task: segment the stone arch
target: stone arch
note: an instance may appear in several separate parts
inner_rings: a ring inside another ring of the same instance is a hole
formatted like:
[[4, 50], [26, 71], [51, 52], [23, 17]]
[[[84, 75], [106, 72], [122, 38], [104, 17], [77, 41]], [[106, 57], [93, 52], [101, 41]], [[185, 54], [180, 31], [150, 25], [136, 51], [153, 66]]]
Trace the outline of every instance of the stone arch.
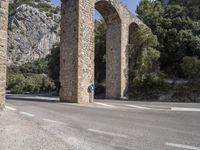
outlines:
[[100, 0], [95, 3], [95, 9], [101, 14], [104, 19], [106, 23], [107, 28], [106, 35], [106, 98], [120, 98], [121, 96], [120, 90], [121, 88], [121, 81], [120, 83], [121, 77], [121, 61], [120, 63], [121, 57], [121, 18], [119, 14], [114, 6], [110, 1]]
[[106, 59], [106, 98], [125, 98], [127, 94], [128, 84], [128, 50], [127, 48], [129, 40], [129, 26], [131, 22], [135, 22], [136, 24], [140, 24], [141, 22], [138, 18], [134, 16], [117, 0], [77, 0], [69, 1], [71, 0], [66, 0], [62, 2], [61, 13], [62, 13], [61, 26], [61, 57], [60, 62], [61, 66], [60, 73], [60, 78], [61, 86], [60, 97], [61, 101], [68, 101], [82, 103], [93, 102], [93, 94], [88, 92], [88, 86], [94, 82], [94, 14], [95, 8], [99, 11], [104, 18], [107, 25], [107, 33], [106, 38], [107, 42]]
[[101, 14], [104, 19], [106, 23], [107, 24], [111, 24], [119, 22], [119, 23], [121, 22], [121, 18], [120, 18], [119, 14], [116, 9], [110, 1], [101, 0], [97, 0], [99, 1], [96, 1], [95, 5], [95, 9]]
[[[129, 39], [129, 25], [133, 22], [137, 24], [143, 24], [138, 18], [134, 16], [117, 0], [63, 0], [61, 6], [61, 41], [60, 64], [60, 80], [61, 84], [60, 97], [60, 101], [67, 101], [79, 103], [93, 102], [93, 93], [88, 93], [88, 86], [94, 82], [94, 16], [95, 6], [103, 15], [108, 27], [107, 36], [107, 49], [109, 65], [107, 67], [107, 72], [110, 72], [107, 76], [107, 97], [112, 98], [124, 98], [126, 94], [128, 82], [128, 58], [127, 47]], [[8, 10], [8, 0], [1, 0], [0, 3], [0, 70], [0, 108], [5, 106], [6, 70], [6, 61], [7, 39]]]

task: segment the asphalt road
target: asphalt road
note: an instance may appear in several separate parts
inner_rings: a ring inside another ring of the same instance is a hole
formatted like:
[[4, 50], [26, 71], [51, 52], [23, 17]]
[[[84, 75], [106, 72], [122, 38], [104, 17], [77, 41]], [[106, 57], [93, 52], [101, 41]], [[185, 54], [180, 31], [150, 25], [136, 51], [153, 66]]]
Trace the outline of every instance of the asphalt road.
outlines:
[[29, 122], [33, 122], [55, 137], [61, 139], [71, 150], [200, 150], [200, 104], [159, 103], [153, 102], [136, 102], [107, 100], [96, 100], [94, 104], [89, 104], [85, 105], [65, 103], [59, 103], [56, 98], [28, 97], [19, 97], [13, 96], [7, 99], [7, 109], [17, 114], [17, 115], [25, 117]]

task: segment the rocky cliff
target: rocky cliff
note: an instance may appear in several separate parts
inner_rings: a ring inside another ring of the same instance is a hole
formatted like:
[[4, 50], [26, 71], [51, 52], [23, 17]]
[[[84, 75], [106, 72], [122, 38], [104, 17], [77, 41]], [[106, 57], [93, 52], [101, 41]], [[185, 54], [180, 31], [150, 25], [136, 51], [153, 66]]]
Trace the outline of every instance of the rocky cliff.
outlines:
[[168, 4], [170, 0], [161, 0], [161, 1], [163, 5], [167, 5]]
[[42, 58], [49, 54], [50, 50], [55, 43], [59, 42], [60, 22], [60, 9], [52, 4], [51, 4], [50, 0], [37, 0], [33, 1], [29, 0], [11, 0], [9, 8], [9, 30], [8, 34], [9, 38], [8, 43], [8, 65], [14, 64], [18, 65], [35, 60], [39, 58]]

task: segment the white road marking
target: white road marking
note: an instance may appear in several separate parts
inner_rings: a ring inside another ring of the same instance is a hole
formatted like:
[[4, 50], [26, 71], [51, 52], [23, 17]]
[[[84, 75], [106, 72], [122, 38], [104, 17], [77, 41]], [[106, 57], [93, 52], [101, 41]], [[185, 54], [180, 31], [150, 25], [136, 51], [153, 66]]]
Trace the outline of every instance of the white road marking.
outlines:
[[110, 132], [103, 131], [94, 129], [88, 129], [88, 131], [99, 134], [107, 135], [111, 136], [124, 138], [128, 138], [128, 136], [123, 134], [119, 134]]
[[94, 103], [96, 104], [108, 107], [112, 108], [116, 108], [116, 106], [108, 104], [97, 102]]
[[188, 145], [185, 145], [173, 143], [168, 143], [168, 142], [164, 144], [167, 146], [174, 147], [175, 148], [179, 148], [191, 150], [200, 150], [200, 147], [196, 147]]
[[62, 122], [49, 119], [46, 118], [42, 120], [48, 122], [52, 123], [61, 124], [65, 124], [66, 126], [66, 123]]
[[16, 109], [12, 107], [8, 106], [6, 106], [6, 109], [13, 111], [16, 111]]
[[33, 117], [36, 116], [30, 113], [25, 112], [21, 112], [19, 113], [30, 117]]
[[174, 111], [187, 111], [196, 112], [200, 112], [200, 109], [198, 108], [190, 108], [176, 107], [172, 107], [171, 110]]
[[125, 104], [125, 106], [132, 107], [133, 108], [144, 109], [149, 110], [153, 108], [150, 108], [136, 105]]

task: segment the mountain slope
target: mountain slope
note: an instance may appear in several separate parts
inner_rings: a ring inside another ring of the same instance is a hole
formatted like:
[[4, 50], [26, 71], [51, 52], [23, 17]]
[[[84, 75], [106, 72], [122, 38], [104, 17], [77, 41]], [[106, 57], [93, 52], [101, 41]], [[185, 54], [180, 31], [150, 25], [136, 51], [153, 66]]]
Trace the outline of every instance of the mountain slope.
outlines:
[[9, 30], [8, 35], [9, 33], [8, 52], [8, 65], [14, 64], [15, 65], [19, 65], [28, 62], [33, 61], [39, 58], [42, 58], [49, 54], [50, 50], [55, 43], [59, 42], [60, 23], [60, 9], [51, 4], [49, 0], [38, 0], [34, 1], [26, 0], [12, 0], [10, 4], [9, 12], [10, 10], [9, 19]]

